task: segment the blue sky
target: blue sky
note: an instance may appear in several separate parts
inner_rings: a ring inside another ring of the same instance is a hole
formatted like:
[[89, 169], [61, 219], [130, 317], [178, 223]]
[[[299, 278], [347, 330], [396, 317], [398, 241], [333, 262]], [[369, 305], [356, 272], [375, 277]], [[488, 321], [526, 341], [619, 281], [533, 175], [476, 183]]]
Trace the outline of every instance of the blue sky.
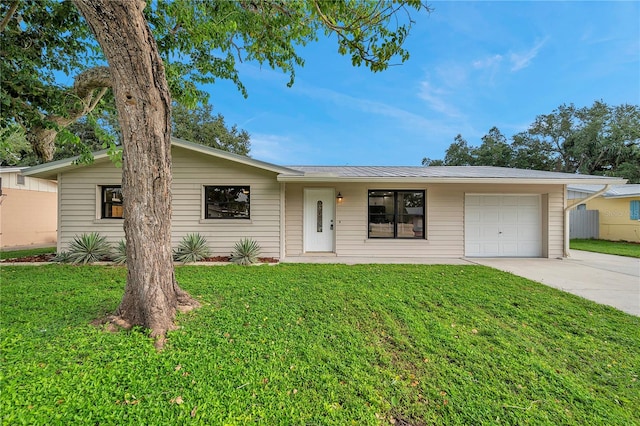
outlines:
[[296, 71], [295, 86], [287, 88], [288, 76], [252, 63], [240, 64], [240, 76], [249, 93], [247, 100], [227, 81], [208, 86], [215, 113], [223, 113], [228, 124], [235, 124], [251, 133], [252, 149], [250, 155], [257, 159], [283, 165], [420, 165], [423, 157], [443, 158], [445, 151], [459, 132], [471, 145], [477, 145], [491, 127], [496, 126], [508, 137], [527, 128], [538, 115], [550, 113], [562, 103], [573, 103], [578, 107], [589, 106], [597, 99], [612, 105], [640, 103], [640, 2], [487, 2], [433, 1], [433, 13], [419, 16], [406, 46], [412, 55], [408, 62], [379, 73], [351, 66], [350, 58], [338, 55], [335, 39], [324, 39], [299, 51], [307, 64]]

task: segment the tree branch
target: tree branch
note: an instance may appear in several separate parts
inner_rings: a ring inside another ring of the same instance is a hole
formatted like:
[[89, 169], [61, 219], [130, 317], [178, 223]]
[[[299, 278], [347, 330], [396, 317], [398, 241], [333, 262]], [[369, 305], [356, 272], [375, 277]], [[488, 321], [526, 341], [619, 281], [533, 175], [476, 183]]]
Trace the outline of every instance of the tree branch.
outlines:
[[19, 0], [14, 0], [9, 9], [7, 13], [0, 23], [0, 32], [3, 32], [12, 17], [17, 9], [19, 4]]
[[15, 102], [20, 102], [23, 109], [29, 109], [41, 118], [37, 124], [32, 124], [27, 128], [28, 124], [18, 120], [20, 124], [25, 130], [28, 139], [37, 155], [44, 161], [51, 161], [53, 157], [55, 139], [59, 131], [93, 111], [112, 84], [110, 72], [108, 67], [101, 66], [88, 69], [76, 76], [73, 87], [69, 92], [70, 99], [69, 104], [73, 105], [68, 108], [66, 115], [50, 114], [46, 115], [31, 105], [19, 99], [14, 99]]

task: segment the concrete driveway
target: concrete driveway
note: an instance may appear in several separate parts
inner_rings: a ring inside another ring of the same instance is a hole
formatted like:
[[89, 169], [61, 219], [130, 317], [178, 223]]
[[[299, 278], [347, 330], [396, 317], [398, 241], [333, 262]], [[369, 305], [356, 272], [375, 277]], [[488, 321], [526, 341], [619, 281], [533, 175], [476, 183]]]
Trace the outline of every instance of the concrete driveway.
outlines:
[[518, 275], [599, 303], [608, 305], [633, 315], [640, 316], [640, 259], [573, 250], [569, 259], [528, 259], [508, 258], [466, 259], [472, 262], [491, 267]]

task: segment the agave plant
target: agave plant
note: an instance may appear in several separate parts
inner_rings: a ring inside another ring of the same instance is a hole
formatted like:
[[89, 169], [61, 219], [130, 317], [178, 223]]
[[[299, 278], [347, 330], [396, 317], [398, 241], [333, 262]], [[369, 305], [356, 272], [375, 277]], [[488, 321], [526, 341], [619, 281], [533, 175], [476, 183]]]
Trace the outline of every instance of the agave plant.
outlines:
[[116, 246], [112, 258], [113, 262], [117, 265], [124, 265], [126, 262], [126, 244], [125, 240], [121, 239]]
[[184, 237], [178, 247], [174, 252], [174, 260], [184, 263], [195, 262], [210, 256], [210, 251], [205, 238], [198, 233], [189, 234]]
[[85, 264], [105, 260], [109, 258], [111, 251], [111, 245], [106, 241], [106, 237], [102, 236], [98, 233], [94, 232], [95, 233], [84, 234], [75, 237], [69, 246], [68, 257], [69, 261], [75, 264]]
[[64, 263], [68, 263], [70, 262], [69, 253], [65, 251], [61, 251], [61, 252], [56, 253], [55, 257], [53, 258], [53, 262]]
[[258, 259], [261, 249], [260, 245], [253, 239], [245, 238], [236, 243], [234, 247], [234, 251], [231, 255], [231, 261], [237, 264], [242, 265], [248, 265], [256, 263]]

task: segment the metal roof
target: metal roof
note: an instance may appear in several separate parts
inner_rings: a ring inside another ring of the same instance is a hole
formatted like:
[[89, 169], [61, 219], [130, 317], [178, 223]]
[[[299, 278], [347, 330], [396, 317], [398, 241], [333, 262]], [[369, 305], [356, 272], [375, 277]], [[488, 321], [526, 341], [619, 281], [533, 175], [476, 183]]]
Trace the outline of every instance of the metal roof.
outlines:
[[342, 181], [373, 180], [407, 181], [413, 179], [420, 182], [445, 180], [458, 181], [502, 181], [506, 180], [523, 181], [555, 181], [564, 183], [573, 182], [608, 184], [618, 184], [624, 182], [625, 179], [566, 173], [484, 166], [405, 166], [401, 167], [389, 166], [288, 166], [288, 168], [300, 171], [304, 175], [289, 176], [285, 174], [278, 175], [280, 181], [328, 181], [333, 179]]
[[[626, 180], [619, 178], [508, 168], [480, 166], [400, 166], [281, 166], [253, 159], [247, 156], [239, 155], [179, 139], [171, 138], [173, 146], [276, 173], [278, 181], [285, 182], [366, 182], [421, 183], [485, 183], [578, 184], [624, 184]], [[59, 173], [86, 166], [86, 164], [76, 164], [77, 157], [31, 167], [24, 171], [24, 175], [56, 180]], [[94, 153], [94, 160], [108, 161], [107, 150]]]
[[[640, 197], [640, 184], [626, 184], [622, 185], [612, 185], [602, 196], [606, 198]], [[589, 194], [597, 192], [605, 187], [602, 185], [594, 185], [572, 184], [566, 188], [571, 191], [580, 192]]]

